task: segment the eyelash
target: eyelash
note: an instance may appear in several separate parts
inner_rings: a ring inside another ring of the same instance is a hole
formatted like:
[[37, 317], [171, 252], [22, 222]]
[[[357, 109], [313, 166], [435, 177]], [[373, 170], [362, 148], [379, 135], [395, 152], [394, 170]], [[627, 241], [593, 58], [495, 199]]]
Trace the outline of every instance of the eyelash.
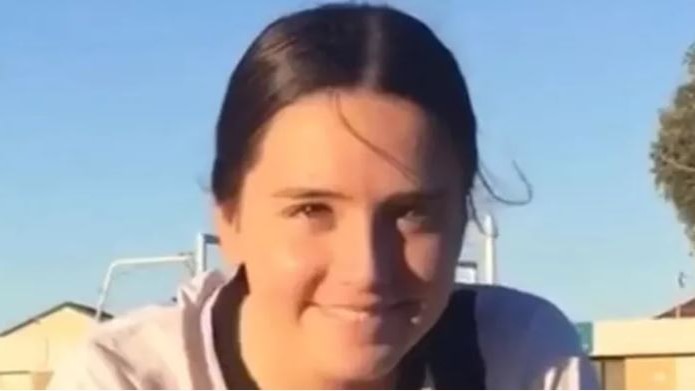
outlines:
[[407, 223], [411, 223], [415, 225], [422, 226], [428, 226], [432, 224], [434, 216], [432, 212], [427, 207], [423, 206], [416, 206], [412, 207], [406, 208], [399, 213], [398, 216], [399, 219], [404, 219]]
[[[402, 228], [408, 231], [429, 231], [435, 228], [437, 218], [431, 209], [426, 206], [420, 205], [406, 206], [392, 210], [391, 215]], [[288, 218], [301, 218], [314, 221], [315, 223], [328, 224], [331, 217], [332, 209], [328, 204], [317, 202], [309, 202], [290, 207], [283, 211], [283, 215]]]
[[284, 214], [289, 217], [297, 217], [301, 215], [307, 218], [315, 217], [311, 215], [314, 215], [320, 213], [330, 212], [331, 211], [330, 207], [324, 204], [320, 203], [307, 203], [299, 205], [289, 208]]

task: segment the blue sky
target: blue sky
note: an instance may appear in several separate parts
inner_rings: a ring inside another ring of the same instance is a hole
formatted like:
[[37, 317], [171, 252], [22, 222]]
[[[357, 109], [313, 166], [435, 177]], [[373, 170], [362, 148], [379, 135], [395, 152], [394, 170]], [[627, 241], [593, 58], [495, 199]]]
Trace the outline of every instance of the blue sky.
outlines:
[[[204, 190], [211, 159], [213, 125], [227, 77], [250, 39], [274, 17], [316, 3], [312, 1], [232, 2], [137, 1], [97, 2], [71, 0], [41, 3], [6, 0], [0, 4], [0, 329], [67, 299], [93, 304], [108, 261], [120, 257], [170, 254], [192, 248], [195, 232], [208, 229], [208, 196]], [[585, 1], [581, 2], [480, 0], [461, 2], [390, 1], [428, 21], [456, 53], [467, 76], [480, 122], [483, 157], [507, 195], [523, 194], [509, 162], [518, 161], [535, 187], [535, 202], [522, 208], [495, 207], [500, 221], [500, 275], [502, 282], [549, 297], [576, 320], [647, 316], [671, 306], [683, 294], [675, 284], [678, 271], [694, 272], [682, 231], [671, 208], [658, 195], [649, 172], [648, 148], [656, 133], [657, 110], [667, 104], [677, 83], [683, 80], [682, 55], [695, 37], [695, 2], [687, 0], [660, 2], [645, 0]], [[120, 277], [112, 308], [131, 306], [157, 299], [181, 277], [181, 271], [168, 268]]]

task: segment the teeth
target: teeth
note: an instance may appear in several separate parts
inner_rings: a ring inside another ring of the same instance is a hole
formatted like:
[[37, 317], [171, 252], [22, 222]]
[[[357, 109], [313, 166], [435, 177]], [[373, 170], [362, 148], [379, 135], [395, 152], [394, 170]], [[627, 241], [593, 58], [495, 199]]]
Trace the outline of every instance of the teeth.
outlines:
[[325, 310], [330, 314], [336, 317], [350, 321], [364, 321], [370, 316], [370, 312], [367, 311], [357, 310], [342, 307], [326, 307]]

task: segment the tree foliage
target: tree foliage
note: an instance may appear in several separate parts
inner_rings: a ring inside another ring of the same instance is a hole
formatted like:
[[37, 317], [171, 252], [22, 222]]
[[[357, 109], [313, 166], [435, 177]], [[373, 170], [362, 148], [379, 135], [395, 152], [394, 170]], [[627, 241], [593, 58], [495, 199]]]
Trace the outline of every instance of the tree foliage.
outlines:
[[674, 205], [679, 219], [685, 226], [685, 230], [692, 247], [695, 248], [695, 42], [687, 52], [684, 59], [684, 64], [686, 68], [686, 81], [677, 88], [671, 104], [667, 108], [660, 110], [659, 121], [659, 130], [657, 140], [652, 144], [651, 157], [653, 164], [652, 170], [657, 188], [661, 191], [665, 199]]

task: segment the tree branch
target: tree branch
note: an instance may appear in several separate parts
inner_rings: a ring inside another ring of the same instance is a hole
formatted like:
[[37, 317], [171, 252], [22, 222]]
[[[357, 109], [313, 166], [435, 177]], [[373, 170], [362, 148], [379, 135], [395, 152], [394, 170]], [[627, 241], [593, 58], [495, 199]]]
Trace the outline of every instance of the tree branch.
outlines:
[[692, 166], [681, 163], [669, 157], [662, 153], [658, 153], [658, 158], [663, 162], [671, 166], [676, 169], [686, 172], [695, 174], [695, 166]]

